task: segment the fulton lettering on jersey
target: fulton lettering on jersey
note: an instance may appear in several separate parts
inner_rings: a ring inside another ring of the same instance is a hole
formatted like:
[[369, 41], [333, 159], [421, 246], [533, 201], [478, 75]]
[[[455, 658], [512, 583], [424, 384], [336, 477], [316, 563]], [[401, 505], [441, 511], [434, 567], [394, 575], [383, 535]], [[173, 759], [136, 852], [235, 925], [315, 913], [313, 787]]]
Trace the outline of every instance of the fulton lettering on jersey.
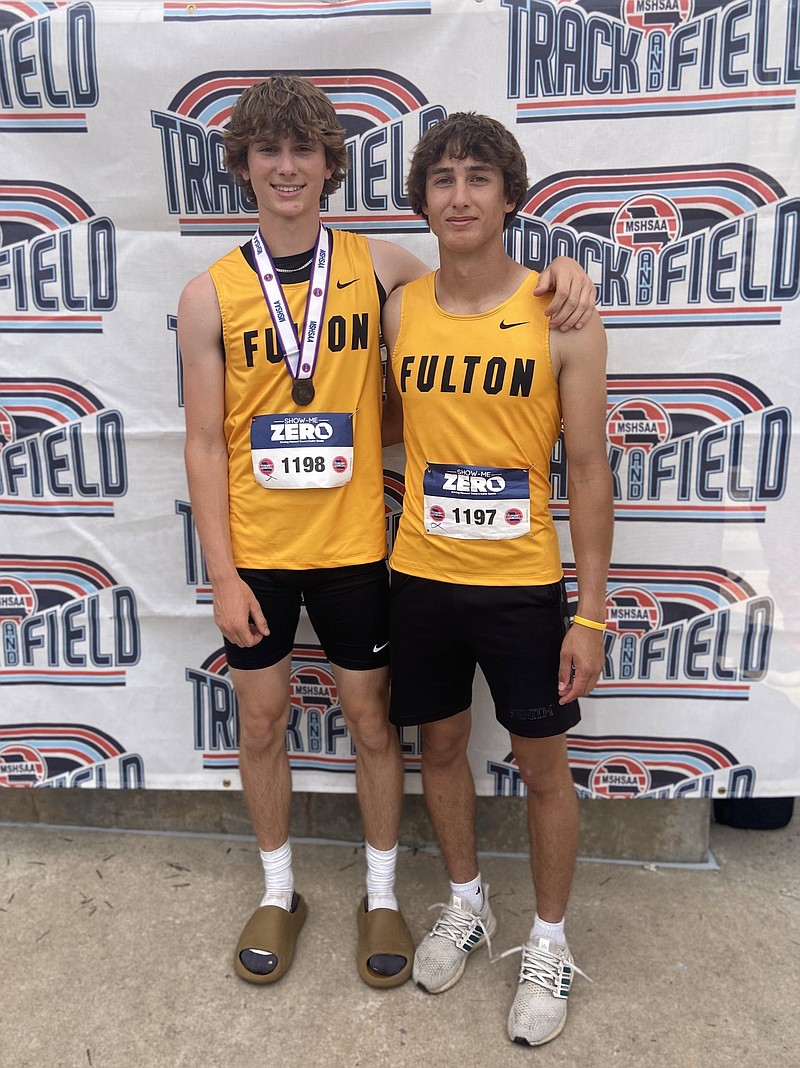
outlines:
[[459, 393], [463, 394], [480, 393], [491, 395], [504, 394], [510, 396], [529, 397], [532, 390], [536, 360], [530, 358], [491, 356], [467, 354], [458, 357], [452, 354], [424, 354], [420, 355], [405, 355], [400, 359], [399, 376], [399, 388], [403, 394], [412, 389], [422, 392]]

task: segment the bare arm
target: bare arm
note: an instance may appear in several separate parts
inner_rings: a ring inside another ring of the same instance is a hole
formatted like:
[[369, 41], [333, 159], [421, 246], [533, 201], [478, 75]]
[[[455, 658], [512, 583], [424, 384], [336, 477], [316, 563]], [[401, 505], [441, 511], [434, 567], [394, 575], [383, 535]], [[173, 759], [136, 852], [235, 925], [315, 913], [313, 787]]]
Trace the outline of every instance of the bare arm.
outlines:
[[382, 332], [387, 347], [386, 388], [386, 399], [384, 404], [382, 424], [382, 442], [384, 447], [401, 442], [403, 438], [403, 416], [402, 401], [391, 365], [391, 355], [398, 335], [402, 294], [402, 288], [395, 290], [385, 304], [382, 315]]
[[178, 330], [183, 368], [186, 432], [184, 452], [193, 517], [203, 549], [213, 590], [214, 619], [227, 639], [241, 646], [252, 646], [270, 631], [255, 597], [236, 572], [230, 538], [228, 486], [228, 454], [224, 431], [224, 364], [222, 346], [220, 310], [211, 276], [207, 273], [192, 280], [183, 291], [178, 308]]
[[375, 271], [389, 297], [397, 288], [417, 278], [429, 273], [431, 269], [415, 256], [400, 245], [385, 241], [368, 238], [370, 251]]
[[[574, 259], [562, 256], [555, 259], [541, 275], [535, 293], [541, 295], [553, 291], [553, 297], [546, 310], [552, 328], [565, 332], [585, 326], [592, 318], [596, 301], [596, 287], [584, 270]], [[375, 271], [388, 296], [397, 288], [429, 272], [430, 268], [400, 245], [369, 238], [369, 245]]]
[[553, 297], [545, 312], [550, 318], [551, 329], [559, 329], [563, 332], [582, 328], [592, 322], [596, 299], [596, 287], [584, 270], [574, 259], [562, 256], [553, 260], [549, 266], [540, 276], [539, 283], [534, 291], [536, 295], [543, 295], [554, 290]]
[[[597, 622], [605, 621], [606, 586], [611, 552], [613, 525], [612, 483], [606, 448], [606, 343], [604, 330], [597, 314], [593, 314], [581, 332], [551, 335], [554, 365], [558, 371], [566, 452], [568, 460], [570, 527], [578, 581], [578, 615]], [[574, 623], [567, 634], [562, 645], [559, 679], [560, 704], [590, 693], [603, 668], [603, 632]]]

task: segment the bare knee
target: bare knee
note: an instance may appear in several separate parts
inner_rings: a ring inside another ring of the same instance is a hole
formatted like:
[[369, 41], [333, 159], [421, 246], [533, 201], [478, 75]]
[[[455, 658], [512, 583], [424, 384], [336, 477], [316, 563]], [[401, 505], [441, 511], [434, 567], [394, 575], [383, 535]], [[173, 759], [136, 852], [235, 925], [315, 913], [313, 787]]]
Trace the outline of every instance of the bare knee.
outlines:
[[574, 797], [574, 787], [569, 765], [541, 768], [532, 762], [517, 759], [519, 774], [526, 787], [529, 800], [535, 803], [550, 804], [562, 802], [565, 798]]
[[279, 663], [266, 668], [249, 671], [232, 669], [231, 674], [236, 696], [236, 704], [239, 729], [239, 748], [246, 756], [255, 758], [285, 752], [285, 733], [290, 711], [289, 696], [289, 678], [290, 656]]
[[469, 738], [469, 724], [455, 723], [449, 719], [422, 726], [422, 761], [428, 769], [448, 768], [465, 757]]
[[244, 708], [240, 702], [239, 711], [239, 740], [240, 748], [255, 756], [283, 751], [285, 747], [285, 735], [288, 716], [288, 707], [279, 709], [265, 706]]
[[345, 719], [357, 752], [362, 757], [380, 758], [396, 751], [399, 752], [399, 742], [395, 728], [389, 723], [387, 711], [382, 707], [363, 707], [349, 710], [350, 714]]
[[556, 803], [569, 795], [574, 795], [574, 787], [568, 760], [566, 745], [563, 738], [527, 739], [512, 736], [512, 747], [521, 780], [526, 786], [529, 799], [535, 803]]

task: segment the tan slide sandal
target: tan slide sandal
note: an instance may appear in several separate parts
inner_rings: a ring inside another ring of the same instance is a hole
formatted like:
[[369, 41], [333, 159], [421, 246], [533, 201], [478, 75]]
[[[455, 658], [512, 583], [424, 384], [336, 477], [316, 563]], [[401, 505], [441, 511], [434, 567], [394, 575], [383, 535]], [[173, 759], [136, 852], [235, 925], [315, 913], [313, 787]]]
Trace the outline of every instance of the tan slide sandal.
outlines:
[[291, 913], [278, 906], [261, 906], [251, 916], [242, 933], [237, 944], [234, 964], [237, 974], [243, 979], [251, 983], [262, 984], [278, 981], [292, 964], [297, 939], [306, 919], [307, 909], [304, 899], [294, 892]]
[[360, 902], [357, 914], [358, 937], [357, 956], [357, 967], [360, 976], [365, 983], [375, 988], [389, 988], [396, 987], [407, 981], [411, 974], [414, 954], [414, 943], [402, 914], [398, 911], [382, 908], [366, 911], [366, 897]]

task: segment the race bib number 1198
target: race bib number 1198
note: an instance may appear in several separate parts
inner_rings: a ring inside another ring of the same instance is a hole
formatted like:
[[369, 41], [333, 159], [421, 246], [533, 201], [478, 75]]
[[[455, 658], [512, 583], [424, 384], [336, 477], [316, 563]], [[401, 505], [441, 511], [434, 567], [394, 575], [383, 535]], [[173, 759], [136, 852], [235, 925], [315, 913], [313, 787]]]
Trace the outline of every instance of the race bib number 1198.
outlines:
[[353, 464], [353, 419], [350, 413], [310, 413], [306, 414], [280, 414], [255, 416], [251, 425], [251, 452], [254, 476], [257, 482], [266, 489], [336, 488], [349, 482], [352, 476]]

